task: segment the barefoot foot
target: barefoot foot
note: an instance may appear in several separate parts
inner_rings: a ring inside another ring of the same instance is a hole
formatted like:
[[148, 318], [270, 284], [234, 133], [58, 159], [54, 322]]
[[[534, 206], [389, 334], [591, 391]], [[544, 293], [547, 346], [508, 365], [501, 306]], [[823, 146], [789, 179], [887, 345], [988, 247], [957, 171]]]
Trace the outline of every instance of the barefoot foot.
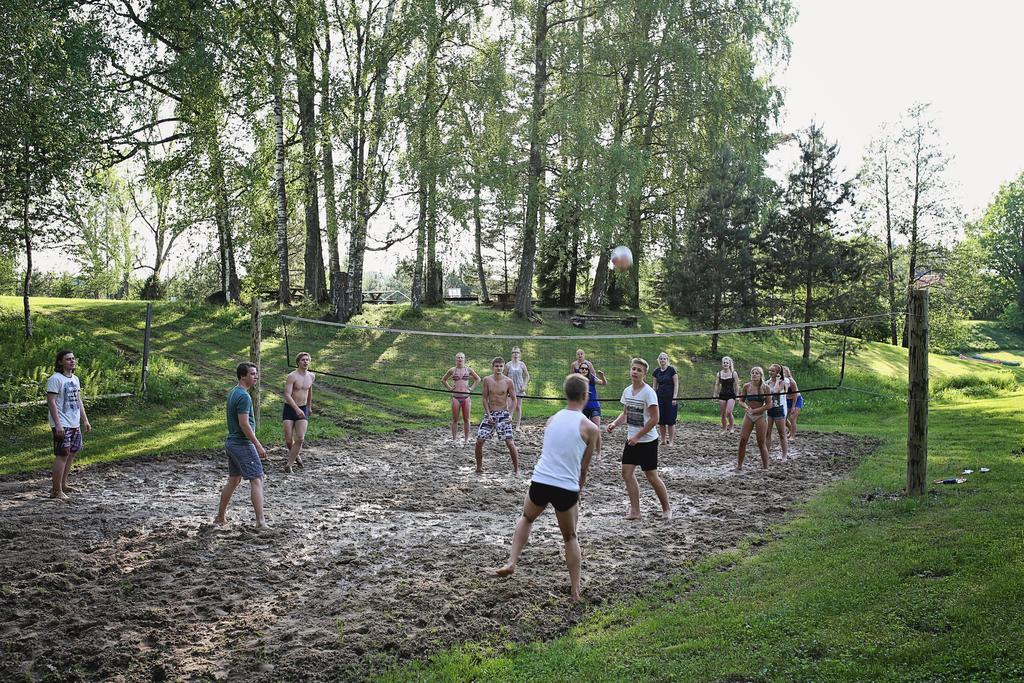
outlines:
[[60, 502], [67, 502], [71, 499], [61, 491], [56, 493], [51, 493], [49, 498], [56, 500]]
[[515, 565], [509, 564], [495, 570], [496, 575], [502, 577], [509, 576], [515, 572]]
[[627, 513], [624, 518], [631, 521], [641, 519], [641, 516], [639, 512], [635, 512], [631, 511], [632, 512]]

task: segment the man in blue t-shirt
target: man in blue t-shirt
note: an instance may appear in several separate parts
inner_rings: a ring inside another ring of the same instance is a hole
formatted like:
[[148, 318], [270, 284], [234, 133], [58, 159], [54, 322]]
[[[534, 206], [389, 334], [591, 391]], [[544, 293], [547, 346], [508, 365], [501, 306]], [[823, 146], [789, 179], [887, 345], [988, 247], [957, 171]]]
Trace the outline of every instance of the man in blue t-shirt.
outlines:
[[240, 363], [236, 369], [238, 384], [230, 392], [227, 400], [226, 413], [228, 432], [224, 447], [228, 457], [229, 475], [228, 482], [222, 490], [215, 525], [226, 525], [226, 509], [235, 490], [243, 478], [250, 482], [252, 500], [258, 527], [266, 527], [263, 511], [263, 483], [264, 473], [261, 460], [267, 457], [266, 451], [255, 435], [255, 422], [253, 404], [248, 392], [258, 381], [258, 370], [253, 363]]

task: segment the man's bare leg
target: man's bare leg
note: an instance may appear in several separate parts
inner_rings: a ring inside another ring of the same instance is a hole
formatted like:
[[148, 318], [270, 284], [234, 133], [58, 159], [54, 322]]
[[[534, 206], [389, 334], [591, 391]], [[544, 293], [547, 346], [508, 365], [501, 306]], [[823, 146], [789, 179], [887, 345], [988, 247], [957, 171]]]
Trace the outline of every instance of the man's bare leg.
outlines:
[[226, 484], [222, 490], [217, 515], [213, 523], [220, 525], [226, 524], [226, 509], [235, 490], [241, 482], [241, 475], [236, 476], [230, 476]]
[[283, 420], [283, 429], [285, 440], [286, 449], [290, 453], [293, 443], [293, 434], [294, 420]]
[[474, 451], [476, 463], [476, 473], [483, 473], [483, 447], [484, 441], [479, 438], [476, 442]]
[[467, 398], [465, 402], [461, 405], [461, 410], [463, 418], [464, 440], [463, 446], [468, 445], [470, 424], [471, 406], [471, 399]]
[[72, 451], [66, 459], [66, 462], [63, 469], [61, 489], [64, 494], [76, 490], [70, 487], [68, 482], [69, 476], [76, 453]]
[[621, 475], [626, 487], [630, 505], [629, 512], [625, 517], [628, 520], [636, 520], [640, 519], [639, 487], [635, 475], [635, 471], [636, 465], [626, 464], [622, 464]]
[[509, 561], [502, 567], [496, 570], [497, 576], [507, 576], [514, 573], [521, 553], [529, 537], [532, 528], [532, 524], [543, 511], [544, 509], [531, 501], [528, 494], [525, 501], [522, 514], [517, 523], [514, 531]]
[[664, 519], [672, 519], [672, 514], [667, 489], [663, 481], [656, 470], [649, 470], [644, 473], [655, 492], [661, 505], [662, 509], [661, 517]]
[[300, 467], [303, 467], [299, 454], [304, 441], [304, 437], [308, 424], [308, 420], [297, 420], [294, 425], [292, 436], [292, 443], [289, 449], [288, 459], [286, 468], [289, 472], [292, 466], [296, 464]]
[[579, 601], [580, 595], [581, 553], [576, 532], [578, 509], [578, 504], [564, 512], [555, 512], [558, 523], [565, 545], [565, 556], [570, 579], [570, 593], [572, 601]]
[[518, 452], [513, 440], [511, 439], [506, 440], [506, 444], [509, 450], [512, 463], [513, 467], [514, 474], [518, 476], [519, 475], [518, 456]]
[[263, 478], [261, 477], [250, 481], [251, 491], [251, 498], [257, 522], [257, 527], [267, 527], [263, 512]]
[[52, 481], [50, 498], [62, 501], [66, 501], [70, 499], [63, 491], [64, 472], [68, 457], [66, 456], [55, 456], [52, 471]]

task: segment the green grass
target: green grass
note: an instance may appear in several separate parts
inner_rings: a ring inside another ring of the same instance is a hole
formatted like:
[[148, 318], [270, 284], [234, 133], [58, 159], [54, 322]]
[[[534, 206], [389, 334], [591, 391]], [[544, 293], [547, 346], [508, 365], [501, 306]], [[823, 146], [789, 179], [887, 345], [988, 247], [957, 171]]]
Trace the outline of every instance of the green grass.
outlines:
[[1018, 680], [1024, 675], [1022, 644], [1024, 589], [1024, 535], [1021, 531], [1021, 512], [1024, 508], [1024, 462], [1020, 456], [1022, 420], [1015, 405], [1024, 397], [1019, 392], [983, 400], [936, 401], [931, 410], [929, 478], [953, 475], [966, 468], [990, 467], [991, 473], [971, 475], [966, 485], [935, 487], [923, 499], [904, 498], [906, 416], [905, 411], [865, 411], [859, 404], [825, 422], [814, 418], [813, 427], [882, 438], [882, 449], [859, 466], [850, 477], [811, 501], [799, 518], [776, 530], [776, 537], [764, 547], [749, 546], [708, 559], [666, 586], [653, 587], [651, 596], [591, 614], [566, 636], [546, 644], [485, 648], [470, 643], [392, 672], [384, 680], [507, 681], [618, 680], [695, 681], [827, 680], [979, 681]]
[[[850, 351], [843, 391], [810, 393], [802, 427], [879, 438], [882, 446], [847, 477], [807, 503], [801, 515], [763, 538], [705, 560], [632, 602], [593, 609], [567, 636], [545, 644], [469, 643], [389, 672], [387, 680], [515, 681], [526, 680], [907, 680], [1008, 680], [1024, 678], [1024, 534], [1020, 531], [1024, 497], [1021, 402], [1022, 368], [1003, 368], [932, 354], [929, 479], [954, 475], [967, 468], [991, 467], [958, 486], [935, 486], [923, 499], [904, 498], [906, 419], [906, 351], [882, 344], [862, 343]], [[247, 312], [157, 303], [153, 347], [169, 395], [95, 404], [91, 413], [95, 427], [83, 463], [150, 453], [217, 448], [223, 439], [223, 397], [233, 383], [233, 364], [247, 357], [249, 335]], [[81, 345], [82, 369], [97, 373], [92, 384], [135, 388], [144, 303], [32, 300], [41, 325], [52, 325], [39, 349], [22, 345], [14, 334], [0, 338], [2, 386], [30, 398], [57, 342]], [[310, 439], [322, 439], [393, 428], [444, 424], [447, 397], [413, 390], [388, 389], [325, 378], [315, 401], [322, 415], [311, 423]], [[479, 307], [450, 307], [415, 318], [401, 307], [369, 309], [362, 323], [518, 335], [542, 391], [554, 390], [571, 360], [575, 342], [543, 344], [526, 338], [539, 334], [582, 334], [562, 322], [550, 321], [541, 328]], [[421, 338], [367, 335], [347, 340], [310, 330], [292, 337], [291, 353], [309, 346], [324, 368], [404, 376], [436, 384], [456, 349], [423, 343]], [[721, 352], [734, 356], [740, 369], [773, 361], [790, 363], [803, 387], [834, 384], [838, 377], [837, 338], [816, 335], [814, 363], [800, 365], [795, 336], [777, 334], [723, 339]], [[43, 409], [28, 408], [5, 424], [0, 473], [44, 469], [51, 459]], [[286, 369], [278, 322], [268, 316], [264, 350], [265, 416], [258, 433], [268, 444], [280, 443], [277, 390]], [[683, 378], [684, 394], [708, 392], [718, 357], [708, 354], [706, 338], [679, 338], [667, 345]], [[662, 313], [641, 316], [641, 332], [677, 329], [679, 323]], [[711, 400], [683, 405], [684, 420], [716, 420]], [[504, 350], [469, 339], [465, 347], [475, 365]], [[587, 351], [597, 360], [623, 357], [618, 343], [595, 344]], [[547, 415], [552, 405], [533, 400], [527, 414]], [[623, 371], [602, 394], [614, 396], [625, 382]], [[0, 310], [17, 311], [21, 300], [0, 298]], [[994, 328], [984, 328], [989, 339], [1012, 340]], [[633, 346], [648, 354], [658, 347], [635, 339]], [[611, 326], [584, 332], [622, 332]]]

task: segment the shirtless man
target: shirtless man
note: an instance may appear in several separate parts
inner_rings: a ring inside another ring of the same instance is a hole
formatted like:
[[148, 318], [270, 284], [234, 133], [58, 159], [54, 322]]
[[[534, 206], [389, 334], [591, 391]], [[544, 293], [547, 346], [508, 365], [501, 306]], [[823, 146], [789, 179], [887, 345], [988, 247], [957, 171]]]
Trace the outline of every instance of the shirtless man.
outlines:
[[287, 375], [284, 393], [284, 404], [282, 413], [283, 427], [288, 453], [288, 460], [285, 468], [287, 472], [291, 473], [295, 464], [302, 469], [304, 463], [299, 455], [307, 428], [312, 404], [312, 386], [315, 380], [315, 374], [308, 371], [311, 360], [310, 353], [302, 352], [296, 356], [296, 369]]
[[503, 373], [505, 363], [501, 357], [495, 357], [491, 364], [493, 374], [483, 379], [482, 397], [484, 406], [484, 418], [479, 427], [475, 447], [476, 473], [483, 473], [483, 445], [496, 431], [505, 441], [510, 453], [514, 474], [519, 475], [518, 454], [513, 438], [513, 428], [511, 423], [509, 407], [515, 403], [515, 386], [513, 381]]

